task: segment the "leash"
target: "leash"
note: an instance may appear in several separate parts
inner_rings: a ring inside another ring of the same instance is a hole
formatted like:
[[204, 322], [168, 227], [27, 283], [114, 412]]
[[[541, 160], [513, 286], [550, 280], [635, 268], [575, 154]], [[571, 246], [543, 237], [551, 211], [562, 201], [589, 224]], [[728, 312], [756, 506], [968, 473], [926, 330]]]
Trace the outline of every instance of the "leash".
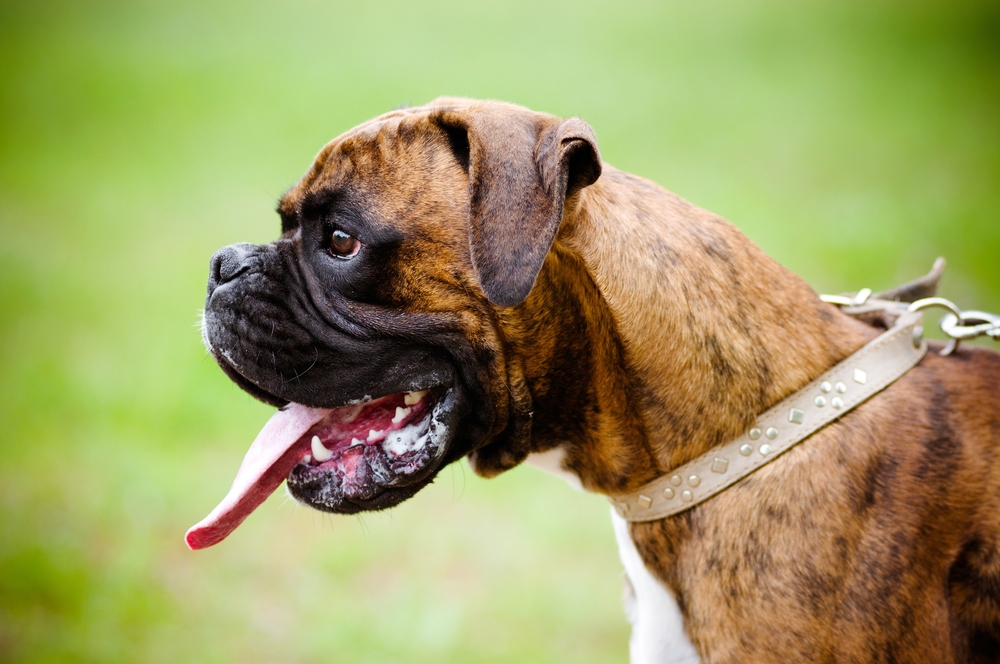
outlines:
[[870, 288], [853, 295], [821, 295], [823, 301], [840, 306], [843, 312], [853, 316], [895, 320], [887, 331], [804, 387], [759, 416], [753, 426], [737, 439], [714, 449], [658, 478], [630, 494], [609, 496], [612, 506], [624, 520], [636, 522], [651, 521], [681, 513], [703, 502], [767, 464], [821, 428], [841, 417], [895, 381], [920, 361], [927, 352], [927, 344], [923, 337], [923, 311], [934, 308], [947, 310], [938, 324], [950, 340], [940, 355], [951, 355], [962, 341], [985, 335], [1000, 342], [1000, 316], [977, 311], [962, 311], [953, 303], [941, 297], [926, 297], [910, 303], [872, 298]]

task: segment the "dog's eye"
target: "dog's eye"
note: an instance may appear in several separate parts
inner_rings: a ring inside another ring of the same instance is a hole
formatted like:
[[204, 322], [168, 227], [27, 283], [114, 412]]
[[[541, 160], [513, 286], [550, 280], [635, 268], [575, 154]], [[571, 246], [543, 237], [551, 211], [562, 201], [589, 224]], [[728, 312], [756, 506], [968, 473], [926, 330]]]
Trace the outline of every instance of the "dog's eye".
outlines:
[[330, 234], [329, 246], [328, 250], [331, 255], [344, 260], [352, 258], [357, 254], [362, 244], [355, 238], [341, 230], [337, 229]]

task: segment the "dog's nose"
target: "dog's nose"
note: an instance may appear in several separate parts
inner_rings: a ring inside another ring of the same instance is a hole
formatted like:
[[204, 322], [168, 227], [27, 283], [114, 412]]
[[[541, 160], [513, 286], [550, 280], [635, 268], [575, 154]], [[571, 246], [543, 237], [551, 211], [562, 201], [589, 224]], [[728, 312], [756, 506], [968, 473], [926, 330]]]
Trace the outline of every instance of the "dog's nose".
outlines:
[[248, 269], [249, 265], [248, 259], [253, 248], [251, 244], [242, 243], [227, 246], [215, 252], [210, 261], [210, 272], [208, 286], [208, 293], [210, 296], [216, 288], [234, 279]]

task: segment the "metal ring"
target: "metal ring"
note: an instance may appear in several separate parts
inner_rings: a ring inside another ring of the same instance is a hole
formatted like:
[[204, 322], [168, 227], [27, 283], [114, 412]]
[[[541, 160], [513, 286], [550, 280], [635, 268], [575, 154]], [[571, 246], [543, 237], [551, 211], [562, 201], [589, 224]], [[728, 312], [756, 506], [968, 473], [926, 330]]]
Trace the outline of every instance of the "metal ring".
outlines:
[[913, 312], [921, 311], [928, 308], [936, 307], [945, 309], [956, 316], [957, 320], [962, 318], [962, 313], [955, 304], [944, 298], [938, 297], [922, 298], [914, 302], [909, 306], [908, 311]]
[[981, 321], [975, 325], [978, 326], [991, 328], [996, 327], [1000, 327], [1000, 315], [996, 315], [980, 311], [968, 310], [963, 312], [962, 317], [962, 322], [967, 323], [975, 321]]
[[[990, 334], [997, 324], [991, 321], [987, 315], [980, 312], [963, 312], [961, 320], [962, 325], [953, 313], [946, 314], [939, 323], [941, 330], [950, 337], [956, 339], [966, 340]], [[970, 325], [963, 324], [972, 321], [987, 321], [978, 324]]]
[[874, 292], [868, 288], [863, 288], [852, 296], [834, 295], [820, 295], [821, 300], [828, 303], [846, 307], [855, 307], [863, 305]]
[[[918, 300], [910, 305], [908, 311], [913, 312], [917, 312], [934, 307], [941, 308], [947, 310], [949, 314], [954, 316], [956, 322], [962, 319], [962, 313], [955, 304], [945, 298], [937, 297], [931, 297]], [[951, 339], [944, 349], [940, 353], [941, 356], [947, 356], [953, 353], [958, 347], [960, 339], [950, 335]], [[948, 318], [947, 314], [939, 324], [943, 327], [944, 318]]]

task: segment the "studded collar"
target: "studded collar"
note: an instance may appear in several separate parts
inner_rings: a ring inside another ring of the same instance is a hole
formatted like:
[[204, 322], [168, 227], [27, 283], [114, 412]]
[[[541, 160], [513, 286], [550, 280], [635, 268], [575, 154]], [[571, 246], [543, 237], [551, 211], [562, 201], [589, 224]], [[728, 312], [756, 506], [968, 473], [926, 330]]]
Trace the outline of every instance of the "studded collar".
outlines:
[[927, 351], [927, 343], [923, 340], [922, 316], [919, 311], [911, 312], [896, 302], [881, 302], [869, 300], [868, 307], [877, 306], [898, 317], [890, 329], [804, 387], [759, 416], [753, 426], [737, 439], [714, 449], [658, 478], [630, 494], [609, 496], [612, 506], [622, 518], [634, 522], [651, 521], [681, 513], [703, 502], [767, 464], [821, 428], [839, 418], [889, 385], [918, 363]]

